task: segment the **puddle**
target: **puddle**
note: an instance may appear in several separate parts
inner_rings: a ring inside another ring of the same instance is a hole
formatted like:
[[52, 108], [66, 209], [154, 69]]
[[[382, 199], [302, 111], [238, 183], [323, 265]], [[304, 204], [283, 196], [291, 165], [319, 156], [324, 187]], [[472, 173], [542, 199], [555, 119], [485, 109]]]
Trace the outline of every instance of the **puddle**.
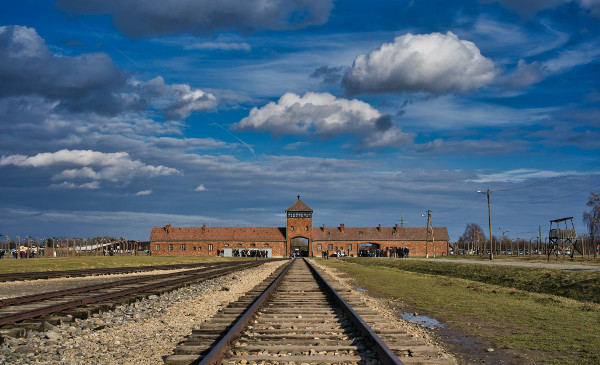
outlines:
[[424, 327], [435, 329], [433, 328], [445, 327], [442, 323], [435, 319], [424, 315], [416, 315], [413, 313], [401, 313], [400, 315], [407, 321], [421, 325]]
[[369, 290], [362, 288], [357, 288], [357, 291], [363, 292], [367, 292]]

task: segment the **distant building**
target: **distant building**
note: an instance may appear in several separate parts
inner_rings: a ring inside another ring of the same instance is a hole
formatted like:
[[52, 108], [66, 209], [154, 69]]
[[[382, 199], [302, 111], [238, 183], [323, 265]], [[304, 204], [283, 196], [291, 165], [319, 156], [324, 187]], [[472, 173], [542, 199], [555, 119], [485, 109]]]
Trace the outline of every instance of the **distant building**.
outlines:
[[151, 255], [219, 256], [231, 256], [241, 252], [257, 250], [267, 253], [269, 257], [287, 257], [294, 253], [310, 256], [321, 256], [324, 251], [330, 254], [341, 253], [350, 256], [357, 256], [361, 253], [378, 254], [388, 256], [392, 249], [408, 247], [411, 256], [440, 255], [447, 255], [449, 237], [446, 227], [434, 227], [430, 233], [426, 227], [388, 227], [345, 227], [344, 223], [336, 227], [313, 227], [312, 222], [313, 210], [299, 199], [286, 210], [287, 221], [286, 227], [206, 227], [173, 227], [169, 224], [163, 227], [153, 227], [150, 238]]

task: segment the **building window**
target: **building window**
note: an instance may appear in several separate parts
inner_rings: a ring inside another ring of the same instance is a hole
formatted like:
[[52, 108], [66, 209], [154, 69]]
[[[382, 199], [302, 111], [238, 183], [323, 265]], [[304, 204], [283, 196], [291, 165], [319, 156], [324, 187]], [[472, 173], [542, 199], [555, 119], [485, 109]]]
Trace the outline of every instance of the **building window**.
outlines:
[[333, 244], [329, 244], [328, 249], [330, 250], [328, 251], [333, 251]]
[[347, 248], [349, 252], [352, 250], [352, 245], [350, 244], [349, 243]]
[[253, 243], [249, 245], [252, 247], [256, 247], [256, 244]]
[[186, 245], [184, 244], [181, 245], [181, 250], [184, 251], [186, 250]]
[[173, 244], [169, 244], [169, 248], [168, 246], [169, 250], [169, 251], [173, 251]]
[[160, 244], [156, 244], [155, 247], [155, 251], [160, 251]]
[[290, 226], [290, 230], [293, 231], [294, 230], [294, 226]]
[[242, 244], [237, 244], [238, 247], [242, 247]]
[[213, 250], [213, 245], [211, 244], [208, 245], [208, 250], [211, 251]]
[[224, 244], [224, 247], [229, 247], [229, 244]]
[[265, 244], [265, 247], [270, 247], [270, 244]]
[[305, 230], [308, 231], [308, 226], [305, 226]]
[[198, 251], [201, 251], [201, 246], [198, 246]]
[[193, 248], [194, 252], [196, 250], [196, 246], [194, 246]]
[[363, 233], [363, 231], [359, 231], [359, 235], [362, 235]]
[[317, 244], [317, 248], [320, 252], [322, 249], [322, 245], [321, 244]]

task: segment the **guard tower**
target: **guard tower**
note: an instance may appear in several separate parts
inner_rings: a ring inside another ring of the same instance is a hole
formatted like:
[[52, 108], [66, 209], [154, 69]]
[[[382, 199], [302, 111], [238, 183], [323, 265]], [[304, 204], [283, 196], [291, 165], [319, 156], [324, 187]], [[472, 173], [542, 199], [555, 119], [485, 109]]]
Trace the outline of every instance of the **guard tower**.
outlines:
[[297, 255], [308, 256], [312, 256], [312, 216], [313, 210], [300, 200], [300, 195], [298, 195], [298, 200], [286, 210], [287, 219], [286, 232], [286, 255], [289, 255], [293, 253]]
[[[573, 258], [574, 251], [577, 249], [575, 243], [577, 238], [577, 234], [573, 224], [573, 217], [569, 217], [565, 218], [550, 220], [550, 229], [548, 238], [549, 240], [549, 246], [547, 252], [549, 258], [552, 252], [557, 258], [560, 253], [565, 254], [567, 250], [570, 250], [570, 257]], [[561, 228], [561, 223], [564, 223], [564, 228]], [[571, 228], [569, 228], [569, 223], [570, 221]]]

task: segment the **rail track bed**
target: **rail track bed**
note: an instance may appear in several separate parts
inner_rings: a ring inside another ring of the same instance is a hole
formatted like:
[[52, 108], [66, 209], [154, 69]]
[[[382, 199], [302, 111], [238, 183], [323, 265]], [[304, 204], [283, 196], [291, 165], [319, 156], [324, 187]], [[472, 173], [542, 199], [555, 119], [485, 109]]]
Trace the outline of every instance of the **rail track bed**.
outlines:
[[322, 275], [305, 260], [295, 259], [290, 265], [280, 269], [237, 301], [231, 304], [199, 329], [194, 330], [188, 338], [174, 350], [174, 354], [165, 359], [166, 365], [201, 364], [412, 364], [455, 364], [454, 360], [444, 355], [436, 348], [414, 338], [403, 330], [395, 328], [390, 322], [365, 305], [358, 295], [340, 287], [337, 282], [328, 283]]
[[49, 292], [0, 300], [0, 340], [5, 336], [20, 337], [28, 330], [42, 331], [49, 325], [55, 325], [65, 322], [70, 322], [77, 318], [83, 319], [88, 318], [91, 314], [110, 310], [118, 305], [131, 302], [150, 295], [158, 295], [188, 285], [238, 271], [258, 266], [267, 261], [244, 261], [204, 265], [200, 268], [172, 273], [149, 276], [143, 276], [64, 290], [53, 291]]
[[12, 273], [6, 273], [0, 274], [0, 282], [13, 281], [20, 281], [46, 279], [56, 278], [77, 277], [105, 275], [123, 274], [161, 270], [170, 270], [187, 269], [200, 268], [210, 266], [231, 264], [231, 262], [214, 262], [212, 263], [178, 264], [168, 265], [137, 266], [89, 269], [54, 271], [28, 272]]

